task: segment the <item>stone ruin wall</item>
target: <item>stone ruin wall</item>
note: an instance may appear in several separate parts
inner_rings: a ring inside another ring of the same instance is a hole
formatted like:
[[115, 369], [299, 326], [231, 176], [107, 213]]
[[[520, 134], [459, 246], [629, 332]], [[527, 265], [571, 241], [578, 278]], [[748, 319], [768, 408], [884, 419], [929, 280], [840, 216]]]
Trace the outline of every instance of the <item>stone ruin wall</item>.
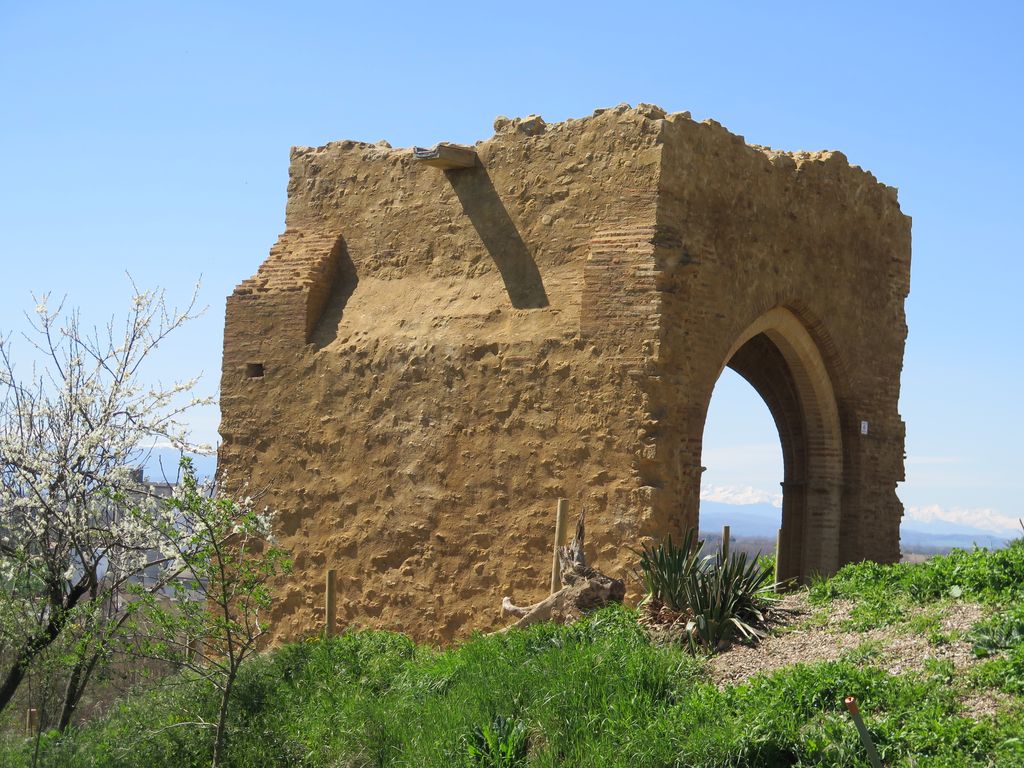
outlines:
[[[836, 530], [838, 562], [821, 570], [830, 571], [844, 563], [867, 558], [889, 563], [899, 560], [899, 525], [903, 511], [895, 485], [904, 479], [905, 426], [897, 410], [907, 328], [904, 303], [910, 287], [911, 221], [899, 208], [896, 189], [879, 183], [872, 174], [849, 164], [842, 152], [778, 152], [766, 147], [751, 147], [716, 124], [697, 124], [687, 120], [667, 124], [659, 200], [659, 219], [679, 234], [686, 257], [694, 266], [675, 273], [662, 319], [662, 334], [668, 341], [657, 366], [668, 383], [659, 399], [669, 417], [660, 433], [678, 438], [677, 475], [698, 474], [704, 418], [715, 382], [730, 347], [746, 326], [774, 307], [786, 307], [808, 331], [826, 364], [828, 384], [835, 394], [842, 437], [842, 517]], [[696, 512], [699, 481], [683, 485], [684, 498], [670, 500], [673, 506]], [[772, 406], [768, 390], [771, 384], [732, 364]], [[786, 417], [771, 409], [784, 438]], [[861, 422], [868, 422], [869, 435], [861, 435]]]
[[[909, 220], [899, 212], [894, 192], [835, 153], [789, 154], [748, 146], [720, 126], [641, 105], [547, 126], [537, 118], [496, 121], [496, 136], [475, 146], [480, 162], [473, 170], [443, 172], [415, 162], [410, 151], [346, 141], [292, 151], [285, 231], [260, 269], [228, 298], [222, 388], [221, 469], [229, 484], [248, 481], [278, 513], [278, 534], [295, 558], [295, 572], [280, 588], [272, 619], [276, 639], [292, 639], [322, 631], [325, 570], [338, 570], [339, 622], [396, 629], [433, 643], [501, 625], [497, 607], [506, 594], [525, 604], [547, 593], [555, 498], [564, 496], [589, 512], [588, 555], [604, 572], [631, 579], [633, 547], [696, 522], [701, 431], [711, 390], [736, 337], [765, 311], [783, 305], [811, 330], [829, 365], [843, 427], [846, 471], [839, 558], [896, 559], [900, 508], [894, 486], [902, 477], [903, 426], [896, 409], [906, 327], [902, 308], [909, 281]], [[872, 422], [869, 439], [853, 439], [861, 419]]]

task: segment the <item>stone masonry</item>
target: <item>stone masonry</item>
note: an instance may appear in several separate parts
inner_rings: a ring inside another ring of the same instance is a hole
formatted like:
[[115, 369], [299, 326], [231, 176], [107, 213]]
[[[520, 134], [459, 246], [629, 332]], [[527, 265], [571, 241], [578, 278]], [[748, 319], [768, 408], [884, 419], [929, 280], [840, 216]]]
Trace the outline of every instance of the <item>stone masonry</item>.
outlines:
[[836, 152], [788, 153], [748, 144], [716, 123], [640, 104], [548, 126], [538, 117], [496, 120], [494, 137], [476, 144], [475, 167], [443, 171], [415, 161], [412, 151], [349, 141], [292, 150], [285, 230], [254, 277], [241, 283], [227, 302], [222, 384], [221, 473], [229, 486], [247, 481], [278, 514], [278, 536], [294, 555], [295, 573], [279, 587], [273, 617], [276, 640], [322, 631], [325, 569], [338, 570], [339, 623], [394, 628], [433, 643], [501, 625], [496, 609], [505, 593], [529, 603], [547, 592], [555, 499], [588, 509], [588, 560], [633, 585], [634, 548], [697, 524], [704, 420], [714, 385], [726, 365], [745, 377], [764, 399], [778, 425], [784, 458], [781, 572], [801, 578], [865, 558], [888, 562], [898, 559], [905, 430], [897, 406], [906, 332], [904, 301], [909, 289], [910, 219], [900, 212], [896, 192]]

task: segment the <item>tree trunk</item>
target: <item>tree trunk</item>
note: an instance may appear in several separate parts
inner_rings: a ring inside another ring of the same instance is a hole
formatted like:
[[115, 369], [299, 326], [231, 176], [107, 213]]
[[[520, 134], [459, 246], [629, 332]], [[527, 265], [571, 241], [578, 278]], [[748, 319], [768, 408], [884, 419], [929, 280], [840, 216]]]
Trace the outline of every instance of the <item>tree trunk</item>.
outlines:
[[82, 697], [100, 657], [100, 653], [94, 653], [86, 664], [81, 660], [76, 664], [66, 690], [59, 722], [57, 727], [59, 732], [63, 734], [71, 722], [74, 712]]
[[59, 633], [60, 629], [56, 620], [51, 620], [43, 631], [39, 633], [26, 645], [21, 649], [0, 687], [0, 713], [2, 713], [12, 700], [31, 664], [37, 655], [54, 641]]
[[24, 653], [15, 662], [14, 666], [10, 669], [0, 688], [0, 712], [1, 714], [13, 697], [19, 686], [24, 676], [31, 659], [24, 658]]
[[63, 734], [70, 723], [73, 712], [81, 695], [81, 690], [79, 684], [84, 670], [84, 659], [78, 659], [71, 671], [65, 689], [61, 711], [57, 727], [58, 732]]
[[6, 709], [16, 692], [35, 657], [53, 643], [63, 629], [69, 612], [89, 589], [88, 581], [79, 581], [62, 601], [55, 603], [52, 597], [50, 603], [51, 613], [46, 625], [20, 650], [11, 668], [0, 685], [0, 715]]
[[229, 702], [234, 680], [237, 674], [238, 668], [236, 662], [230, 662], [227, 679], [222, 694], [218, 714], [212, 763], [212, 768], [218, 768], [223, 758], [223, 752], [226, 742], [225, 731]]

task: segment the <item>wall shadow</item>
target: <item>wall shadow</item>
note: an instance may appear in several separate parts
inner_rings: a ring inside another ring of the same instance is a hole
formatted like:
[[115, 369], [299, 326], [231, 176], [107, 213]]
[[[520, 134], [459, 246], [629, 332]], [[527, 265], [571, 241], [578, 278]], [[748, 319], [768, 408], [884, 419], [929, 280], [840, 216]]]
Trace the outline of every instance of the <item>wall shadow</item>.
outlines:
[[337, 338], [344, 309], [358, 284], [358, 277], [355, 266], [349, 254], [344, 240], [340, 236], [331, 257], [334, 262], [331, 279], [330, 291], [310, 340], [319, 349], [323, 349]]
[[459, 199], [465, 213], [469, 218], [500, 273], [513, 306], [522, 309], [546, 307], [549, 303], [538, 267], [494, 187], [485, 167], [479, 164], [470, 169], [448, 170], [444, 172]]

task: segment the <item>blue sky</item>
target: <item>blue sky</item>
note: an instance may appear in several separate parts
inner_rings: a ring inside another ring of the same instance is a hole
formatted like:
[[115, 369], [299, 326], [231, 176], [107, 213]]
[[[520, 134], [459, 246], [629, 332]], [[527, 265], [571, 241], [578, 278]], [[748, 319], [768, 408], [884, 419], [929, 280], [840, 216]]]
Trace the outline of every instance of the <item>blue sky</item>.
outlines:
[[[1024, 345], [1020, 337], [1024, 155], [1018, 138], [1024, 117], [1024, 12], [1017, 3], [624, 3], [409, 4], [170, 2], [16, 3], [0, 1], [0, 333], [20, 328], [33, 291], [65, 295], [98, 322], [127, 303], [126, 268], [141, 285], [163, 286], [181, 301], [201, 274], [207, 314], [175, 338], [150, 370], [154, 379], [204, 373], [203, 391], [217, 391], [224, 296], [256, 269], [283, 226], [288, 147], [348, 138], [405, 145], [487, 138], [494, 116], [538, 113], [551, 122], [622, 102], [651, 102], [717, 120], [753, 142], [791, 150], [836, 148], [899, 190], [901, 206], [914, 220], [914, 253], [901, 410], [908, 425], [908, 478], [899, 493], [913, 515], [1007, 527], [1024, 512], [1022, 467]], [[716, 391], [705, 444], [708, 486], [775, 494], [781, 473], [776, 436], [766, 409], [743, 382], [727, 376]], [[216, 440], [217, 412], [211, 408], [193, 420], [199, 438]]]

